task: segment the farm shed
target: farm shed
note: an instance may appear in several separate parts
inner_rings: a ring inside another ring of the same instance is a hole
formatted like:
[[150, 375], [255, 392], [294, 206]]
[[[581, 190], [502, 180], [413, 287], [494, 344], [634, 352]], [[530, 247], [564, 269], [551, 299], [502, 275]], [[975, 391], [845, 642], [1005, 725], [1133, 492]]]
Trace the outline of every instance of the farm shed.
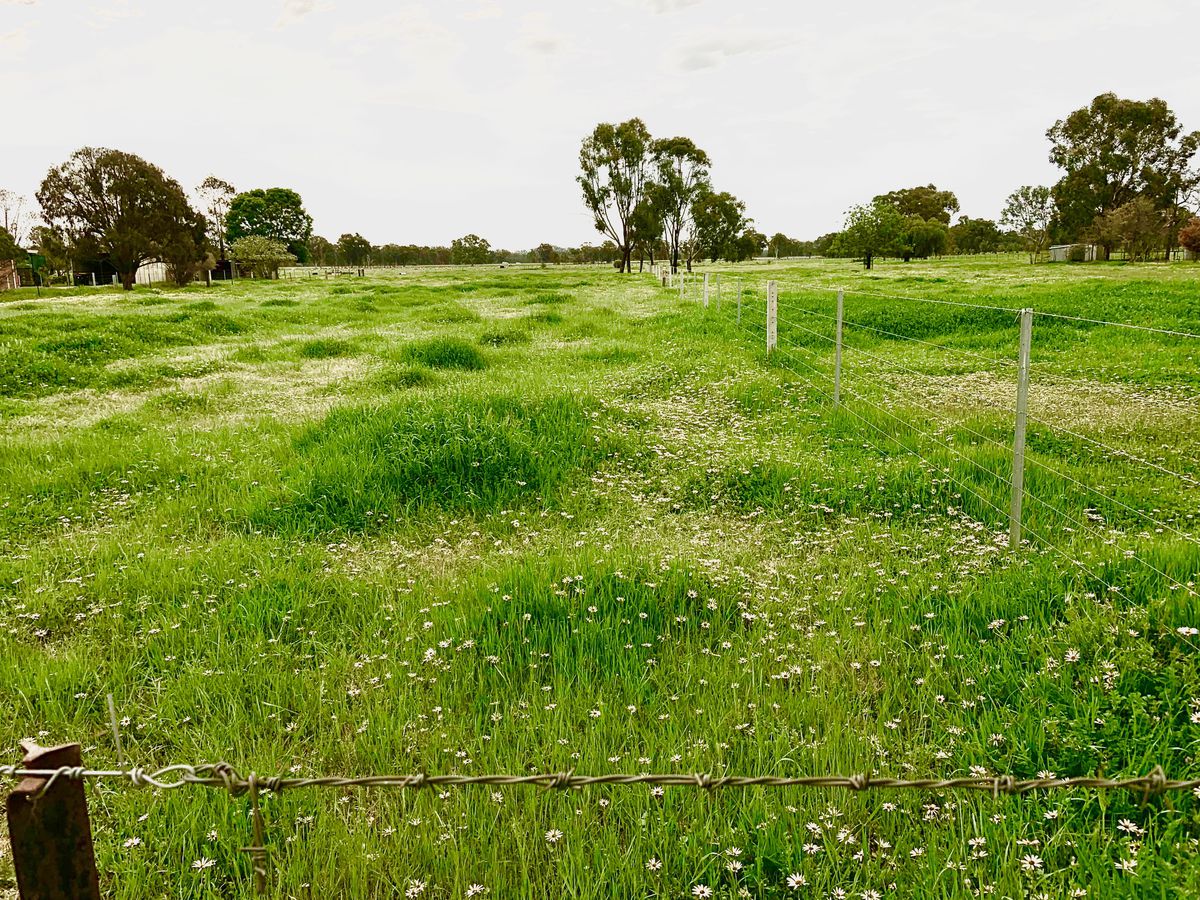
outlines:
[[160, 261], [146, 262], [139, 266], [135, 274], [135, 283], [141, 285], [149, 285], [168, 281], [167, 277], [166, 264]]
[[1052, 245], [1049, 250], [1050, 262], [1067, 262], [1072, 261], [1072, 250], [1077, 254], [1082, 250], [1082, 259], [1075, 257], [1078, 261], [1093, 262], [1101, 258], [1100, 250], [1095, 244], [1076, 244]]

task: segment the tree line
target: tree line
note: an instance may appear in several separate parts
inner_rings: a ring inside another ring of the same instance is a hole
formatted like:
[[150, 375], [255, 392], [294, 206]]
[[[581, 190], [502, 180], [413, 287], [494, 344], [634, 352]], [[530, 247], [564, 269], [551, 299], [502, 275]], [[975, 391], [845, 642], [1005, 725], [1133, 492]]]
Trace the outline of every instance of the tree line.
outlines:
[[1200, 198], [1200, 171], [1193, 165], [1200, 143], [1200, 132], [1186, 132], [1163, 100], [1133, 101], [1106, 92], [1051, 126], [1046, 134], [1051, 145], [1050, 160], [1064, 173], [1053, 186], [1025, 185], [1009, 194], [999, 221], [962, 217], [952, 226], [950, 220], [959, 211], [957, 197], [932, 185], [888, 193], [849, 210], [842, 231], [813, 242], [817, 254], [860, 258], [868, 269], [879, 256], [907, 259], [957, 252], [973, 253], [1023, 248], [1035, 263], [1052, 244], [1096, 244], [1103, 260], [1119, 249], [1131, 260], [1144, 261], [1161, 254], [1168, 258], [1179, 246], [1200, 256], [1200, 219], [1194, 210]]
[[228, 272], [232, 264], [254, 277], [273, 277], [282, 265], [303, 264], [362, 266], [370, 265], [482, 264], [500, 262], [542, 262], [609, 263], [618, 257], [618, 248], [610, 242], [597, 247], [559, 248], [545, 243], [534, 250], [517, 252], [493, 248], [486, 239], [470, 233], [444, 247], [387, 244], [377, 247], [358, 234], [344, 234], [334, 243], [313, 233], [313, 222], [298, 191], [280, 187], [240, 191], [223, 179], [209, 175], [190, 197], [180, 184], [158, 167], [136, 155], [105, 148], [84, 147], [47, 173], [36, 193], [40, 223], [21, 196], [0, 189], [0, 260], [30, 261], [35, 279], [76, 270], [113, 272], [127, 291], [134, 286], [138, 269], [151, 261], [165, 264], [167, 276], [182, 286], [207, 271]]

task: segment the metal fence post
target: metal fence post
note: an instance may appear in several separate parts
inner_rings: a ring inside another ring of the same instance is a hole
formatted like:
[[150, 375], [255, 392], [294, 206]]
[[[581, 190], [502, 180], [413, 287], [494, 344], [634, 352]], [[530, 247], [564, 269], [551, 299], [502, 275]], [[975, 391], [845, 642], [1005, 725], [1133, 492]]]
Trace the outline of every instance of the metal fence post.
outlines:
[[[28, 777], [21, 780], [7, 798], [6, 807], [13, 861], [21, 900], [100, 900], [99, 884], [83, 782], [79, 778], [63, 777], [49, 779]], [[45, 770], [82, 766], [82, 754], [80, 744], [43, 748], [30, 741], [22, 742], [25, 768]]]
[[703, 306], [707, 309], [709, 305], [710, 279], [709, 273], [705, 272], [703, 276]]
[[834, 404], [835, 408], [841, 404], [841, 385], [843, 342], [844, 290], [839, 288], [837, 295], [836, 318], [835, 367], [834, 372]]
[[772, 280], [767, 282], [766, 337], [766, 348], [768, 356], [776, 349], [777, 341], [777, 282]]
[[742, 282], [740, 278], [738, 280], [737, 303], [737, 323], [740, 324], [742, 315]]
[[1009, 547], [1014, 550], [1020, 546], [1022, 534], [1022, 512], [1024, 488], [1024, 471], [1031, 347], [1033, 311], [1030, 307], [1020, 310], [1020, 341], [1015, 432], [1013, 454], [1012, 491], [1010, 514]]

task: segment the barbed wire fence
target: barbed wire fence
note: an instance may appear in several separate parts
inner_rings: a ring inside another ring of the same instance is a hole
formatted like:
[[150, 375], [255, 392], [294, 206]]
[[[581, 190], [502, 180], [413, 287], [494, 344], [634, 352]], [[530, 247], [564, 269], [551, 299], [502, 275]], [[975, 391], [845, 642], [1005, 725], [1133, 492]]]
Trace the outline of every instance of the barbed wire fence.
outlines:
[[[738, 333], [764, 348], [768, 359], [787, 362], [792, 375], [830, 407], [872, 433], [863, 442], [882, 454], [885, 444], [917, 458], [925, 466], [944, 475], [999, 523], [1008, 523], [1007, 546], [1013, 553], [1035, 544], [1057, 554], [1107, 592], [1118, 595], [1123, 589], [1071, 551], [1023, 518], [1025, 499], [1089, 536], [1112, 543], [1114, 536], [1027, 489], [1024, 466], [1044, 472], [1140, 519], [1155, 531], [1200, 548], [1198, 536], [1155, 510], [1140, 509], [1024, 451], [1025, 428], [1029, 423], [1082, 440], [1114, 460], [1121, 460], [1190, 489], [1200, 488], [1200, 474], [1135, 453], [1028, 412], [1032, 326], [1036, 316], [1140, 330], [1167, 338], [1200, 341], [1199, 334], [1010, 307], [844, 289], [785, 281], [785, 303], [780, 303], [780, 280], [748, 284], [737, 278], [723, 283], [719, 274], [672, 273], [663, 266], [650, 270], [662, 285], [732, 321]], [[253, 839], [241, 849], [251, 857], [255, 891], [262, 896], [271, 891], [271, 864], [261, 796], [311, 788], [419, 790], [432, 787], [517, 786], [564, 790], [642, 785], [710, 791], [752, 788], [867, 791], [871, 790], [964, 791], [1013, 797], [1054, 790], [1121, 790], [1135, 793], [1144, 802], [1169, 792], [1190, 791], [1200, 796], [1200, 778], [1171, 778], [1159, 766], [1148, 773], [1124, 777], [1086, 776], [1022, 778], [1007, 774], [899, 779], [870, 773], [815, 775], [676, 773], [583, 774], [572, 771], [517, 775], [434, 773], [296, 776], [245, 774], [228, 763], [174, 764], [159, 768], [125, 766], [115, 709], [108, 704], [119, 769], [86, 768], [79, 743], [46, 749], [27, 742], [23, 765], [0, 765], [0, 780], [19, 780], [7, 797], [9, 835], [21, 899], [62, 897], [98, 900], [100, 891], [84, 784], [97, 781], [164, 791], [205, 787], [248, 799]], [[1011, 376], [1011, 404], [988, 397], [971, 397], [971, 402], [1013, 419], [1013, 442], [1007, 444], [928, 403], [920, 405], [920, 416], [909, 415], [915, 400], [882, 378], [851, 378], [886, 371], [924, 379], [927, 373], [845, 339], [860, 332], [909, 344]], [[1016, 359], [1007, 359], [903, 334], [844, 315], [847, 298], [900, 300], [986, 311], [1014, 329]], [[1127, 546], [1121, 554], [1167, 589], [1197, 596], [1195, 575], [1173, 575]], [[997, 470], [945, 441], [947, 429], [963, 430], [995, 456], [1011, 455], [1012, 471]], [[1008, 507], [935, 455], [952, 456], [956, 464], [1010, 491]], [[787, 299], [802, 292], [835, 300], [834, 310], [826, 313]], [[1154, 399], [1147, 401], [1180, 412], [1195, 412], [1187, 401]], [[833, 359], [788, 336], [794, 332], [832, 352]], [[920, 417], [928, 417], [936, 430], [922, 429]], [[1094, 388], [1095, 382], [1061, 378]], [[781, 339], [779, 315], [786, 316]]]
[[24, 765], [0, 765], [0, 779], [21, 779], [6, 799], [10, 839], [21, 900], [64, 898], [99, 900], [100, 890], [84, 785], [88, 781], [123, 782], [132, 787], [171, 790], [194, 787], [222, 790], [231, 798], [248, 797], [253, 842], [239, 849], [251, 858], [256, 894], [265, 895], [271, 891], [270, 854], [261, 800], [264, 794], [315, 788], [419, 789], [482, 786], [519, 786], [558, 790], [579, 790], [592, 787], [645, 785], [711, 791], [748, 788], [877, 790], [966, 791], [1018, 796], [1047, 791], [1079, 789], [1130, 791], [1143, 801], [1175, 791], [1200, 792], [1200, 779], [1172, 779], [1159, 767], [1146, 774], [1127, 777], [1090, 776], [1019, 778], [1009, 775], [972, 775], [967, 777], [903, 779], [868, 774], [796, 776], [689, 773], [581, 774], [571, 771], [530, 774], [384, 774], [311, 777], [244, 775], [228, 763], [171, 765], [160, 768], [90, 769], [81, 764], [82, 749], [78, 743], [45, 749], [27, 742]]

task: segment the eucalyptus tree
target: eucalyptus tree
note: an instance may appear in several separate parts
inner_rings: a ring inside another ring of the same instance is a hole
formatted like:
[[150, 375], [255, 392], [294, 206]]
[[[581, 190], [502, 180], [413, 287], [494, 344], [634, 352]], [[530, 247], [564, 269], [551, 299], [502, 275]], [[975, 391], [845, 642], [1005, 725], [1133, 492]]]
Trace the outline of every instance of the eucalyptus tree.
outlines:
[[[652, 146], [657, 182], [656, 193], [658, 197], [657, 203], [662, 213], [663, 231], [673, 271], [677, 272], [687, 236], [693, 232], [693, 211], [696, 200], [702, 193], [711, 189], [709, 177], [710, 160], [707, 154], [686, 136], [656, 140]], [[692, 256], [685, 253], [689, 269]]]
[[639, 207], [646, 199], [652, 179], [652, 141], [648, 129], [640, 119], [634, 118], [618, 124], [600, 123], [582, 143], [579, 157], [581, 173], [577, 180], [581, 187], [585, 204], [592, 215], [596, 229], [614, 242], [619, 249], [621, 271], [632, 272], [631, 257], [636, 234], [636, 215]]

